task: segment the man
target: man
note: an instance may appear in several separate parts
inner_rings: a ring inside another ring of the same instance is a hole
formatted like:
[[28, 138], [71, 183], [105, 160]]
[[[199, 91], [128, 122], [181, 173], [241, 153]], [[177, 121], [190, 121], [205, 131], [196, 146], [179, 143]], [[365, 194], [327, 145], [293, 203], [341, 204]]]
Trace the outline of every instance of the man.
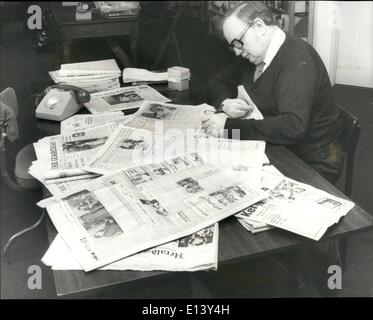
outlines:
[[[250, 1], [239, 4], [229, 12], [223, 24], [223, 32], [226, 40], [240, 58], [232, 65], [222, 71], [211, 80], [208, 87], [210, 103], [217, 107], [217, 113], [205, 115], [203, 125], [207, 133], [218, 136], [248, 140], [264, 140], [269, 143], [285, 145], [292, 151], [326, 178], [334, 184], [338, 178], [343, 162], [343, 155], [338, 138], [342, 123], [339, 117], [339, 111], [333, 103], [330, 80], [323, 62], [313, 47], [303, 40], [284, 32], [278, 27], [271, 11], [262, 2]], [[237, 98], [237, 86], [241, 84], [264, 116], [264, 120], [242, 119], [249, 115], [253, 108], [244, 101]], [[235, 136], [237, 131], [232, 129], [239, 129], [239, 137]]]

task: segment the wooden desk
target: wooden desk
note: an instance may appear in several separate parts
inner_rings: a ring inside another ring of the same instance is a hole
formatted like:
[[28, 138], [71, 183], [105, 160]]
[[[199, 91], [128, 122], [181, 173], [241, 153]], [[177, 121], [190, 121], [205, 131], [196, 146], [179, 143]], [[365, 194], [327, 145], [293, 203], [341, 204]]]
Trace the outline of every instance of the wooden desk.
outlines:
[[138, 17], [110, 18], [103, 17], [97, 13], [93, 12], [91, 20], [83, 21], [77, 21], [75, 17], [75, 6], [71, 6], [63, 7], [61, 2], [48, 2], [46, 5], [52, 15], [54, 21], [60, 33], [63, 49], [63, 62], [71, 62], [71, 44], [74, 39], [87, 38], [109, 37], [131, 35], [131, 57], [134, 65], [136, 65], [137, 59], [138, 35]]
[[[274, 253], [309, 244], [313, 244], [317, 242], [280, 229], [271, 230], [254, 235], [247, 231], [238, 223], [234, 217], [229, 217], [219, 223], [220, 227], [219, 238], [219, 267], [246, 260], [270, 255]], [[132, 285], [141, 286], [147, 286], [152, 280], [157, 279], [161, 281], [173, 281], [175, 276], [180, 282], [179, 286], [185, 285], [185, 280], [188, 276], [187, 273], [155, 272], [120, 271], [92, 271], [87, 273], [83, 271], [54, 271], [57, 295], [61, 296], [70, 297], [87, 294], [97, 294], [104, 290], [118, 286], [130, 290]], [[339, 190], [323, 178], [315, 171], [285, 148], [280, 146], [267, 145], [266, 153], [273, 164], [284, 174], [289, 177], [321, 189], [334, 195], [346, 198]], [[357, 205], [336, 225], [330, 227], [319, 243], [340, 237], [347, 237], [354, 233], [363, 231], [373, 228], [373, 217]], [[159, 90], [165, 95], [170, 97], [175, 103], [192, 103], [191, 98], [187, 92], [165, 91]], [[54, 238], [56, 231], [50, 225], [49, 230], [50, 240]], [[180, 291], [186, 288], [181, 286]]]

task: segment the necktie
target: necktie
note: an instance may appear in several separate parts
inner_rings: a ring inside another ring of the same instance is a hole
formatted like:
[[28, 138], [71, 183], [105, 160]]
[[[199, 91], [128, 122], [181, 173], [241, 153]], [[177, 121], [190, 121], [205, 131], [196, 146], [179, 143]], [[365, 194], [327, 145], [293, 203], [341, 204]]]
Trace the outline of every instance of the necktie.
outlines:
[[260, 64], [256, 66], [254, 77], [254, 82], [260, 77], [263, 72], [263, 70], [265, 63], [263, 62], [261, 63]]

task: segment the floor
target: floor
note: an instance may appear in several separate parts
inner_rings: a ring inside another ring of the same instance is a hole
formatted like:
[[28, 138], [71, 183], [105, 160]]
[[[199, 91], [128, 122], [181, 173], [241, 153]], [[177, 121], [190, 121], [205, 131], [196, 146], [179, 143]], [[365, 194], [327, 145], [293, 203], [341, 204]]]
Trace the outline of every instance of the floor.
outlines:
[[[35, 128], [27, 124], [34, 111], [27, 100], [29, 96], [40, 83], [50, 82], [47, 72], [54, 69], [58, 63], [57, 48], [52, 46], [48, 51], [36, 52], [33, 48], [33, 34], [23, 30], [21, 22], [16, 20], [6, 23], [0, 32], [0, 89], [10, 86], [16, 90], [21, 108], [20, 116], [21, 144], [31, 143], [30, 137], [35, 136]], [[47, 236], [44, 228], [40, 227], [37, 231], [27, 234], [11, 248], [11, 264], [7, 266], [1, 253], [1, 298], [10, 299], [18, 298], [23, 299], [56, 298], [53, 276], [51, 270], [43, 265], [40, 260], [48, 246]], [[194, 18], [184, 16], [176, 32], [184, 65], [192, 70], [192, 78], [191, 85], [196, 93], [197, 100], [203, 101], [204, 97], [206, 80], [221, 67], [233, 59], [232, 55], [218, 39], [207, 35], [207, 25]], [[373, 145], [370, 140], [373, 135], [373, 90], [350, 87], [336, 86], [334, 90], [336, 101], [342, 103], [361, 119], [363, 129], [357, 148], [352, 199], [367, 211], [373, 214], [372, 186], [373, 182]], [[214, 288], [209, 287], [208, 283], [194, 278], [194, 296], [212, 297], [283, 296], [280, 291], [287, 285], [282, 268], [273, 269], [271, 261], [263, 261], [263, 279], [270, 274], [275, 281], [271, 288], [265, 288], [260, 278], [250, 279], [242, 276], [257, 267], [253, 264], [225, 267], [220, 270], [223, 277], [231, 277], [232, 273], [238, 275], [234, 281], [242, 285], [238, 288], [234, 286], [220, 287], [218, 283]], [[347, 263], [343, 277], [342, 290], [334, 291], [329, 295], [343, 297], [373, 297], [373, 231], [353, 235], [348, 242], [347, 255]], [[12, 234], [37, 220], [41, 211], [34, 205], [41, 195], [37, 193], [16, 193], [1, 183], [0, 193], [1, 233], [1, 249]], [[104, 42], [88, 40], [73, 44], [76, 62], [91, 59], [112, 57]], [[140, 48], [140, 65], [146, 67], [157, 52], [153, 38], [153, 44], [146, 42]], [[170, 45], [159, 68], [178, 64], [174, 48]], [[39, 266], [41, 271], [41, 289], [33, 288], [34, 266]], [[325, 296], [319, 292], [308, 290], [296, 292], [292, 296]], [[127, 39], [117, 39], [119, 44], [125, 48], [128, 44]]]

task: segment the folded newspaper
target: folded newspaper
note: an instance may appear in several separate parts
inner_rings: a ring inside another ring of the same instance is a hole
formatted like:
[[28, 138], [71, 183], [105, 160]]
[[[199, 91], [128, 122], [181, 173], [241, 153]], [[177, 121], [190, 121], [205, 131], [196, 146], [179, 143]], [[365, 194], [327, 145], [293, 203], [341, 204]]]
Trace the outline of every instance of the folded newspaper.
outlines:
[[205, 228], [263, 199], [264, 195], [261, 190], [255, 190], [235, 172], [206, 163], [196, 153], [146, 166], [140, 166], [100, 177], [59, 197], [55, 197], [43, 200], [39, 205], [46, 208], [53, 223], [79, 263], [85, 271], [90, 271], [144, 250], [187, 236]]
[[159, 92], [152, 88], [146, 85], [142, 85], [140, 86], [124, 87], [113, 90], [99, 92], [92, 94], [90, 102], [86, 103], [85, 106], [91, 113], [96, 114], [104, 112], [107, 112], [139, 108], [144, 100], [148, 100], [158, 102], [167, 102], [172, 101], [159, 93]]
[[[214, 224], [190, 235], [174, 241], [141, 252], [99, 268], [99, 270], [126, 270], [149, 271], [157, 270], [168, 271], [188, 271], [217, 270], [218, 260], [218, 240], [219, 236], [218, 229], [218, 223]], [[66, 245], [61, 236], [57, 235], [42, 259], [43, 263], [51, 267], [55, 270], [82, 270], [82, 268], [69, 249]]]
[[105, 142], [117, 127], [116, 123], [111, 122], [106, 124], [80, 131], [74, 132], [64, 135], [57, 135], [43, 138], [34, 144], [35, 153], [38, 160], [33, 162], [29, 170], [31, 174], [40, 180], [61, 178], [63, 177], [80, 175], [86, 173], [82, 168], [87, 164], [90, 159]]
[[[126, 258], [117, 261], [100, 268], [99, 270], [130, 270], [149, 271], [153, 270], [174, 271], [184, 271], [217, 270], [218, 258], [218, 242], [219, 236], [217, 223], [192, 234], [160, 246], [152, 248]], [[61, 237], [58, 233], [54, 240], [43, 257], [42, 262], [56, 270], [81, 270], [82, 268], [69, 249]], [[97, 177], [87, 176], [64, 178], [55, 180], [66, 180], [55, 183], [49, 180], [55, 188], [56, 193], [51, 194], [60, 196], [74, 188], [81, 186]], [[180, 159], [175, 159], [175, 163], [181, 165]]]
[[255, 227], [262, 228], [268, 225], [284, 229], [315, 240], [319, 240], [325, 233], [329, 227], [338, 222], [340, 218], [346, 215], [354, 206], [353, 202], [332, 195], [326, 192], [295, 180], [285, 177], [272, 169], [263, 169], [262, 189], [267, 190], [268, 194], [266, 198], [248, 208], [236, 215], [244, 226], [248, 224], [247, 221], [260, 223]]

